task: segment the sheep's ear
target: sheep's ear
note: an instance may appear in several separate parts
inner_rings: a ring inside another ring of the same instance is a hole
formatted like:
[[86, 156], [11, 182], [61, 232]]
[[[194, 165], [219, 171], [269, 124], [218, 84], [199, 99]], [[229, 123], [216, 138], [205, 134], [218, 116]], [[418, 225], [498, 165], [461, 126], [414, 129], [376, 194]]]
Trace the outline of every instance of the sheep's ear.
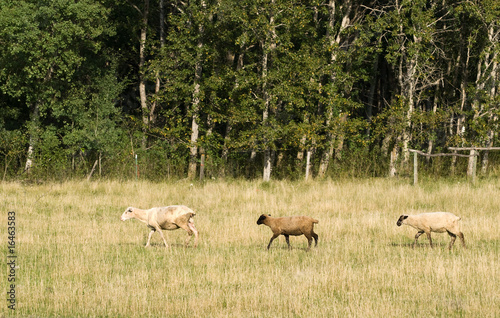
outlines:
[[268, 216], [271, 216], [271, 214], [268, 214]]
[[408, 215], [403, 215], [402, 218], [403, 220], [408, 218]]

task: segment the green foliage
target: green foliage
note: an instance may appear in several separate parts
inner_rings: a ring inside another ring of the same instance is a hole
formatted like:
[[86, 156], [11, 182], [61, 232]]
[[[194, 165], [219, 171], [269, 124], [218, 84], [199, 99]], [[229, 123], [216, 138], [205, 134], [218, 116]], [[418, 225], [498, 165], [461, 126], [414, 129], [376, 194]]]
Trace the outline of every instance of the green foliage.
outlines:
[[0, 37], [9, 45], [2, 45], [0, 53], [2, 68], [0, 73], [1, 87], [5, 93], [17, 98], [23, 98], [28, 104], [39, 103], [46, 107], [54, 100], [63, 96], [64, 92], [77, 76], [82, 76], [85, 74], [78, 72], [85, 61], [100, 50], [99, 38], [112, 32], [106, 26], [105, 9], [92, 1], [83, 1], [75, 2], [64, 0], [57, 0], [44, 3], [28, 1], [7, 1], [2, 7], [0, 23]]
[[8, 175], [12, 175], [19, 171], [20, 166], [19, 164], [20, 160], [25, 154], [24, 144], [26, 144], [26, 136], [19, 130], [7, 130], [4, 128], [0, 128], [0, 155], [3, 156], [3, 175], [2, 180], [5, 180]]
[[[0, 125], [2, 140], [0, 156], [6, 177], [19, 175], [23, 172], [29, 144], [34, 145], [32, 176], [64, 178], [88, 176], [96, 161], [101, 176], [136, 178], [134, 156], [138, 155], [141, 177], [151, 179], [182, 178], [187, 170], [193, 114], [199, 126], [199, 137], [195, 145], [206, 155], [205, 176], [217, 177], [230, 170], [233, 176], [259, 176], [265, 149], [272, 152], [274, 176], [280, 178], [303, 178], [306, 163], [299, 154], [311, 150], [313, 177], [328, 158], [328, 169], [323, 176], [385, 176], [391, 151], [409, 148], [445, 151], [447, 146], [498, 145], [500, 74], [497, 65], [499, 55], [499, 5], [493, 0], [460, 2], [431, 0], [374, 2], [365, 0], [292, 2], [284, 0], [237, 1], [233, 0], [176, 2], [164, 3], [164, 16], [160, 18], [160, 1], [87, 0], [23, 1], [0, 0]], [[144, 67], [139, 67], [139, 38], [145, 13], [148, 20]], [[147, 110], [142, 109], [138, 97], [138, 82], [142, 75], [146, 80]], [[432, 160], [432, 164], [444, 169], [456, 163]], [[497, 158], [491, 155], [492, 169], [496, 167]], [[164, 29], [164, 38], [160, 38], [160, 21]]]

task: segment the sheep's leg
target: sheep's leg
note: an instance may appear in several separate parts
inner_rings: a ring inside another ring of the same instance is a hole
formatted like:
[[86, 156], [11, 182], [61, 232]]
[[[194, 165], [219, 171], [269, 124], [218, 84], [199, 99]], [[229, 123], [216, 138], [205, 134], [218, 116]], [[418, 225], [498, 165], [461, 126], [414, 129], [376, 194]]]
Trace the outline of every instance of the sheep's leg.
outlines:
[[271, 244], [275, 238], [276, 238], [281, 234], [273, 234], [272, 238], [271, 238], [269, 243], [267, 247], [268, 251], [270, 248]]
[[198, 243], [198, 232], [193, 223], [192, 223], [189, 222], [184, 225], [180, 225], [180, 227], [187, 231], [188, 235], [187, 239], [185, 241], [185, 246], [189, 246], [188, 245], [194, 233], [195, 239], [194, 247], [197, 247]]
[[284, 234], [286, 241], [287, 244], [289, 249], [291, 249], [291, 246], [289, 240], [289, 235], [285, 234]]
[[193, 230], [189, 227], [189, 223], [181, 223], [177, 225], [188, 233], [188, 236], [186, 240], [185, 241], [185, 246], [187, 247], [190, 240], [193, 234]]
[[311, 248], [312, 243], [313, 239], [312, 238], [308, 238], [308, 246], [307, 250], [308, 252]]
[[312, 232], [312, 235], [315, 241], [315, 247], [317, 247], [318, 241], [318, 235], [316, 233]]
[[466, 248], [466, 246], [463, 233], [459, 232], [458, 235], [461, 241], [463, 247]]
[[308, 241], [308, 247], [306, 251], [309, 251], [311, 247], [313, 239], [311, 235], [309, 234], [304, 234], [306, 237]]
[[456, 239], [456, 235], [455, 234], [450, 232], [451, 231], [447, 231], [451, 238], [449, 246], [449, 250], [451, 250], [453, 246]]
[[188, 232], [188, 236], [185, 241], [185, 244], [184, 244], [186, 248], [188, 246], [190, 241], [193, 234], [192, 232]]
[[431, 233], [430, 232], [426, 232], [426, 234], [429, 240], [430, 246], [432, 249], [433, 247], [431, 236]]
[[412, 248], [414, 248], [416, 244], [418, 239], [420, 236], [421, 235], [425, 232], [424, 231], [420, 231], [415, 235], [415, 239], [414, 242], [412, 246]]
[[[197, 247], [198, 245], [198, 234], [199, 234], [197, 230], [194, 225], [194, 223], [188, 223], [188, 226], [191, 230], [195, 237], [194, 247]], [[187, 238], [190, 239], [190, 237]]]
[[145, 246], [146, 248], [150, 246], [150, 242], [152, 235], [156, 230], [154, 228], [152, 229], [151, 230], [149, 234], [147, 242]]
[[162, 231], [160, 230], [162, 229], [157, 229], [163, 240], [166, 248], [168, 248], [168, 245]]

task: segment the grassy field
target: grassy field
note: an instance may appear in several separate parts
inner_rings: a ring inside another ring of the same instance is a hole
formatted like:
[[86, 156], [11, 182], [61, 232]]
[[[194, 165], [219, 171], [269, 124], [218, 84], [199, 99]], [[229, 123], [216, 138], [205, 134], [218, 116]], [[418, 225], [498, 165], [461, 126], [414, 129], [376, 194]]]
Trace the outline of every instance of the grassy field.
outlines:
[[[1, 231], [3, 255], [7, 255], [7, 211], [16, 211], [16, 311], [9, 310], [4, 299], [0, 316], [69, 317], [407, 317], [500, 317], [500, 180], [481, 181], [476, 185], [444, 181], [412, 187], [407, 180], [367, 179], [336, 182], [297, 182], [275, 181], [268, 183], [240, 181], [193, 184], [187, 182], [157, 183], [129, 181], [76, 182], [23, 185], [16, 183], [0, 183], [0, 208], [4, 216]], [[145, 208], [183, 203], [197, 211], [195, 222], [201, 236], [198, 249], [182, 247], [187, 234], [182, 230], [163, 232], [171, 247], [165, 250], [159, 234], [153, 235], [152, 247], [144, 249], [149, 230], [138, 220], [123, 222], [118, 219], [127, 206]], [[468, 249], [463, 249], [458, 240], [451, 252], [447, 250], [448, 234], [433, 234], [435, 248], [431, 249], [424, 234], [415, 249], [410, 248], [416, 231], [408, 226], [396, 227], [399, 214], [449, 210], [462, 217], [461, 223]], [[319, 236], [319, 246], [306, 253], [307, 241], [304, 237], [291, 237], [292, 250], [287, 249], [284, 237], [275, 240], [270, 250], [265, 250], [272, 233], [269, 228], [255, 223], [262, 212], [277, 216], [304, 214], [320, 220], [314, 229]], [[6, 296], [8, 270], [5, 259], [0, 278]]]

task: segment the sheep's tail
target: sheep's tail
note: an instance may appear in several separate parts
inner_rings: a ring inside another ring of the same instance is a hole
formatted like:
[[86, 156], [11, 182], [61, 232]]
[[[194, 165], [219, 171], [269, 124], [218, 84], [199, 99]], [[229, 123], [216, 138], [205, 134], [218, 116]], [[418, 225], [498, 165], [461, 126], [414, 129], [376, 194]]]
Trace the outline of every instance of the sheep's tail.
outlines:
[[316, 224], [320, 222], [316, 219], [312, 219], [312, 222]]

